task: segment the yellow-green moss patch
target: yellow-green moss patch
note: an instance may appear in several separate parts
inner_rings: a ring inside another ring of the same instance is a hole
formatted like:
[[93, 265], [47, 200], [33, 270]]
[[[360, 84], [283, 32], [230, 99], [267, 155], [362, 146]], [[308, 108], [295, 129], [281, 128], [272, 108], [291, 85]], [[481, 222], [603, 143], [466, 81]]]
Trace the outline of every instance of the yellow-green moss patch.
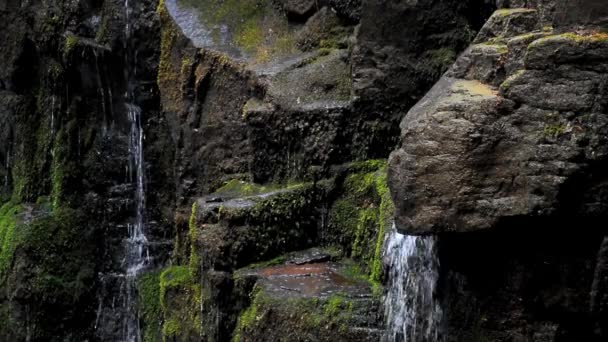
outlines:
[[3, 277], [5, 273], [8, 269], [12, 261], [14, 252], [19, 238], [19, 233], [17, 223], [17, 216], [21, 210], [21, 206], [9, 202], [0, 207], [0, 277]]

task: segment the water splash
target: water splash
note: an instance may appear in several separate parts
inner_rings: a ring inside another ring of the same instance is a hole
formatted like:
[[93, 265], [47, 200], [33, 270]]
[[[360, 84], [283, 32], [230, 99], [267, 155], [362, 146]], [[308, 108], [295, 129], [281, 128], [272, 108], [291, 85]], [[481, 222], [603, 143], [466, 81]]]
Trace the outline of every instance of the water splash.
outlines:
[[389, 342], [435, 342], [443, 340], [441, 329], [443, 318], [443, 314], [435, 295], [439, 274], [439, 263], [436, 251], [436, 237], [430, 237], [408, 236], [398, 233], [394, 225], [392, 230], [387, 236], [385, 244], [384, 263], [389, 267], [388, 280], [388, 290], [384, 304], [387, 329], [382, 341]]

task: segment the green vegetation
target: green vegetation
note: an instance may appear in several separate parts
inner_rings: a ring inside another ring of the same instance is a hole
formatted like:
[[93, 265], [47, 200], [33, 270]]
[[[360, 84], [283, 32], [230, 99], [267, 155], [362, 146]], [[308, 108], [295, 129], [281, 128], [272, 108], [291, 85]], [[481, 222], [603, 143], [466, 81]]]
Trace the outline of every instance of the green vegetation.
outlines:
[[138, 290], [139, 300], [138, 298], [139, 311], [144, 324], [143, 331], [144, 342], [157, 342], [159, 334], [160, 322], [162, 322], [162, 310], [160, 298], [160, 271], [143, 274], [138, 280]]
[[201, 300], [201, 288], [192, 276], [192, 272], [189, 267], [181, 266], [172, 266], [165, 269], [160, 275], [159, 297], [164, 323], [162, 327], [162, 331], [163, 341], [178, 339], [185, 336], [198, 336], [201, 331], [200, 308]]
[[20, 236], [20, 232], [17, 225], [17, 215], [21, 212], [21, 207], [10, 202], [0, 207], [0, 280], [2, 279], [9, 268], [13, 258], [14, 252]]
[[506, 44], [497, 43], [492, 41], [488, 41], [479, 44], [476, 46], [481, 47], [490, 48], [496, 51], [496, 53], [503, 54], [505, 54], [509, 52], [508, 48]]
[[355, 302], [340, 294], [335, 294], [327, 298], [275, 298], [265, 293], [262, 288], [256, 286], [251, 295], [251, 305], [240, 313], [233, 335], [233, 342], [238, 342], [244, 340], [253, 340], [264, 329], [279, 327], [304, 336], [313, 336], [317, 334], [325, 334], [333, 332], [337, 334], [336, 339], [340, 340], [342, 334], [346, 332], [348, 326], [352, 324]]
[[513, 83], [523, 76], [525, 74], [526, 70], [522, 69], [517, 71], [508, 77], [500, 86], [501, 93], [507, 91], [512, 87]]
[[234, 335], [233, 336], [233, 342], [237, 342], [241, 341], [243, 332], [253, 327], [255, 322], [258, 318], [258, 311], [260, 307], [264, 304], [267, 298], [263, 295], [262, 288], [256, 287], [251, 294], [252, 302], [250, 306], [246, 309], [239, 315]]
[[188, 235], [190, 247], [189, 265], [189, 269], [192, 277], [195, 278], [199, 276], [200, 258], [200, 252], [198, 246], [198, 231], [196, 223], [196, 213], [197, 205], [195, 201], [192, 206], [191, 213], [189, 221], [189, 226]]
[[79, 41], [78, 37], [72, 34], [68, 34], [66, 37], [64, 49], [64, 56], [68, 56], [74, 48], [78, 45]]
[[252, 269], [265, 268], [279, 265], [284, 264], [287, 259], [287, 255], [281, 255], [270, 260], [252, 264], [246, 266], [246, 269]]
[[188, 267], [182, 266], [173, 266], [164, 270], [160, 276], [160, 285], [159, 292], [161, 300], [161, 304], [165, 303], [164, 299], [167, 291], [171, 289], [180, 288], [188, 285], [192, 283], [191, 273]]
[[63, 130], [58, 133], [53, 150], [55, 154], [52, 161], [51, 174], [51, 195], [53, 208], [57, 209], [59, 208], [62, 195], [64, 176], [64, 163], [66, 158], [68, 158], [66, 149], [67, 139]]
[[275, 190], [279, 187], [271, 186], [264, 186], [256, 184], [250, 183], [236, 179], [228, 181], [221, 187], [214, 192], [215, 195], [224, 195], [247, 196], [251, 196]]
[[439, 48], [441, 49], [431, 50], [427, 52], [430, 58], [430, 63], [435, 67], [439, 69], [441, 73], [442, 73], [449, 69], [453, 65], [455, 61], [457, 56], [456, 51], [452, 48]]
[[545, 125], [543, 132], [543, 136], [549, 138], [557, 138], [565, 133], [568, 127], [564, 124], [551, 124], [549, 125]]
[[532, 13], [537, 11], [535, 9], [521, 8], [514, 8], [512, 9], [500, 9], [494, 12], [494, 16], [504, 17], [509, 16], [515, 14], [528, 13]]
[[394, 211], [394, 207], [387, 184], [387, 171], [385, 167], [373, 172], [352, 174], [346, 178], [344, 185], [344, 195], [333, 204], [330, 213], [331, 225], [336, 236], [343, 236], [345, 242], [350, 242], [351, 246], [343, 246], [355, 260], [361, 263], [363, 272], [367, 275], [368, 279], [372, 284], [376, 293], [379, 293], [382, 273], [382, 247], [386, 230], [390, 227]]
[[295, 183], [283, 185], [275, 184], [270, 184], [262, 185], [251, 183], [236, 179], [228, 181], [221, 187], [214, 191], [213, 195], [239, 197], [248, 197], [280, 190], [294, 190], [302, 187], [306, 184], [300, 183]]
[[565, 41], [575, 45], [590, 44], [603, 44], [608, 43], [608, 33], [601, 32], [597, 32], [586, 34], [580, 34], [572, 32], [562, 33], [563, 34], [551, 35], [547, 36], [534, 41], [528, 46], [528, 50], [539, 47], [556, 42], [563, 42]]

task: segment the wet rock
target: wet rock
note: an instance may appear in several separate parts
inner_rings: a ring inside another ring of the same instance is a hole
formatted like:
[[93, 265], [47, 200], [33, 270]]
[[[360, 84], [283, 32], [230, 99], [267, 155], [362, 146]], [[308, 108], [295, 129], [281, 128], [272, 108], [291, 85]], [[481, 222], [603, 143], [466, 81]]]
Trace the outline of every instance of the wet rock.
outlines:
[[317, 2], [314, 0], [281, 0], [282, 5], [288, 16], [291, 20], [304, 21], [312, 15], [317, 9]]
[[[379, 317], [379, 302], [372, 297], [370, 289], [366, 283], [341, 274], [345, 265], [330, 263], [317, 263], [305, 265], [286, 265], [242, 271], [257, 280], [254, 288], [252, 303], [241, 314], [234, 334], [246, 341], [271, 341], [284, 338], [295, 341], [307, 341], [311, 339], [321, 341], [340, 340], [377, 341], [382, 333]], [[263, 317], [253, 322], [247, 322], [247, 313], [253, 309]], [[244, 277], [241, 273], [237, 277]]]
[[[573, 32], [566, 28], [552, 29], [564, 23], [552, 21], [562, 3], [547, 1], [527, 1], [524, 8], [497, 11], [481, 31], [475, 42], [424, 98], [410, 110], [401, 123], [401, 146], [390, 157], [389, 182], [397, 210], [397, 228], [408, 234], [438, 234], [441, 241], [439, 255], [444, 278], [441, 282], [450, 341], [487, 340], [497, 341], [518, 340], [560, 341], [582, 339], [598, 342], [606, 337], [601, 327], [605, 320], [603, 299], [606, 230], [595, 222], [604, 215], [604, 172], [608, 154], [605, 145], [607, 127], [606, 112], [606, 36], [597, 27], [581, 25]], [[573, 227], [585, 227], [584, 232], [574, 231]]]

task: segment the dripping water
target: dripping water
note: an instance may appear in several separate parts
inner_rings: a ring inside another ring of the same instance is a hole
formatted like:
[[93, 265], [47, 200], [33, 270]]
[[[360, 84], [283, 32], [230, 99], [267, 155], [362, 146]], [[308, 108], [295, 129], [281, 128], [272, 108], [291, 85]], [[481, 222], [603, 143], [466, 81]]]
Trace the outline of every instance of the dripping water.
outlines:
[[126, 305], [127, 309], [125, 341], [130, 342], [135, 342], [140, 341], [140, 335], [139, 317], [136, 306], [136, 280], [138, 276], [146, 267], [150, 261], [149, 252], [147, 246], [147, 238], [145, 234], [145, 164], [143, 154], [143, 133], [141, 121], [141, 109], [133, 104], [128, 104], [127, 109], [131, 130], [129, 140], [130, 168], [130, 181], [135, 184], [135, 202], [136, 209], [135, 222], [127, 225], [128, 233], [128, 238], [126, 242], [125, 269], [126, 267]]
[[[144, 136], [142, 126], [142, 109], [133, 103], [127, 103], [126, 107], [130, 124], [129, 147], [129, 182], [135, 185], [135, 221], [127, 225], [128, 235], [126, 243], [125, 259], [126, 295], [124, 296], [126, 311], [123, 341], [128, 342], [141, 342], [141, 330], [139, 322], [139, 314], [137, 308], [137, 293], [136, 284], [137, 278], [146, 268], [150, 263], [150, 257], [147, 238], [145, 234], [146, 227], [145, 214], [146, 207], [145, 186], [145, 166], [143, 146]], [[125, 72], [128, 85], [126, 97], [128, 101], [133, 102], [134, 98], [131, 83], [132, 70], [135, 66], [130, 61], [130, 46], [131, 28], [129, 0], [124, 1], [126, 22], [125, 29], [125, 52], [126, 64]]]
[[53, 81], [53, 84], [51, 89], [52, 93], [51, 98], [51, 116], [50, 129], [51, 139], [54, 137], [55, 133], [54, 128], [55, 130], [55, 123], [54, 125], [55, 119], [55, 106], [56, 102], [55, 87], [55, 81]]
[[[98, 54], [97, 54], [96, 50], [93, 50], [95, 61], [97, 81], [99, 94], [100, 94], [101, 104], [103, 115], [103, 123], [102, 132], [104, 136], [107, 134], [107, 112], [106, 105], [105, 88], [102, 81], [102, 75], [101, 77], [102, 70], [100, 67]], [[110, 101], [110, 107], [112, 104]]]
[[9, 183], [10, 163], [10, 152], [11, 154], [10, 144], [8, 149], [7, 147], [5, 159], [5, 167], [6, 173], [4, 177], [4, 185], [5, 191], [8, 191], [9, 187]]
[[392, 231], [388, 234], [385, 244], [384, 262], [388, 269], [388, 291], [386, 295], [384, 304], [387, 327], [383, 342], [435, 342], [444, 340], [441, 333], [442, 319], [442, 310], [435, 296], [439, 273], [439, 263], [437, 255], [435, 237], [408, 236], [398, 233], [394, 225]]

